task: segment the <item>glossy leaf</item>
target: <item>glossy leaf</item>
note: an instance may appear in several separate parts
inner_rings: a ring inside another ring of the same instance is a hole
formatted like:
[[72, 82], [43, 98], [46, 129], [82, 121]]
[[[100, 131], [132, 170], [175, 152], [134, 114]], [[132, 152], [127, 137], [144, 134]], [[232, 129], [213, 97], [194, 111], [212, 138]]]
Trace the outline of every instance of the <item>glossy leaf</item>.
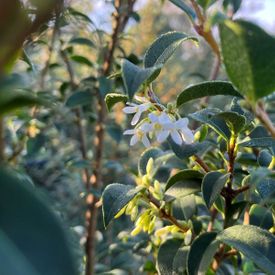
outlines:
[[138, 194], [141, 190], [141, 189], [131, 185], [126, 185], [115, 183], [107, 186], [104, 191], [102, 195], [103, 203], [102, 201], [103, 206], [102, 207], [104, 224], [105, 228], [106, 228], [111, 221], [120, 210]]
[[74, 108], [85, 105], [91, 105], [93, 97], [91, 93], [88, 91], [77, 91], [79, 92], [75, 92], [67, 99], [66, 104], [66, 106], [70, 108]]
[[265, 150], [261, 150], [259, 154], [257, 160], [259, 165], [264, 167], [268, 167], [270, 164], [272, 160], [272, 155], [268, 152], [270, 151]]
[[222, 232], [218, 234], [217, 239], [226, 244], [235, 248], [249, 258], [261, 269], [269, 274], [273, 274], [275, 269], [275, 238], [272, 234], [265, 230], [255, 226], [249, 225], [236, 225], [226, 229]]
[[230, 82], [222, 81], [206, 81], [208, 82], [204, 82], [187, 87], [178, 97], [177, 100], [177, 107], [178, 107], [187, 102], [196, 99], [208, 96], [212, 96], [219, 95], [229, 96], [242, 97], [239, 93], [232, 85]]
[[94, 43], [89, 39], [81, 37], [76, 37], [78, 38], [72, 38], [69, 42], [69, 44], [83, 45], [93, 48], [95, 47]]
[[40, 198], [32, 185], [26, 184], [25, 177], [13, 170], [1, 167], [0, 170], [0, 207], [1, 211], [0, 220], [0, 232], [1, 244], [0, 255], [1, 259], [0, 274], [46, 275], [51, 274], [55, 275], [64, 274], [78, 274], [75, 264], [74, 257], [69, 244], [69, 240], [67, 235], [59, 220]]
[[275, 39], [259, 27], [250, 22], [240, 21], [234, 21], [226, 20], [220, 27], [221, 45], [224, 62], [229, 78], [238, 89], [240, 93], [248, 98], [252, 102], [270, 94], [275, 90], [275, 78], [273, 77], [275, 73]]
[[182, 42], [187, 40], [198, 41], [197, 38], [189, 36], [183, 33], [179, 32], [169, 32], [162, 35], [156, 39], [148, 49], [145, 55], [144, 60], [144, 64], [145, 68], [153, 67], [154, 66], [163, 65], [172, 55], [177, 48]]
[[272, 212], [268, 209], [262, 206], [255, 204], [253, 205], [252, 205], [249, 212], [250, 219], [250, 224], [253, 225], [260, 227], [267, 230], [271, 228], [273, 225], [273, 219]]
[[109, 111], [111, 111], [112, 107], [116, 104], [120, 102], [126, 103], [128, 99], [128, 97], [126, 95], [114, 93], [110, 93], [105, 96], [105, 102]]
[[201, 188], [202, 176], [203, 176], [200, 172], [193, 170], [183, 170], [170, 178], [167, 183], [165, 189], [165, 194], [176, 198], [184, 197], [191, 194], [199, 192]]
[[246, 118], [242, 115], [238, 114], [234, 112], [229, 112], [222, 112], [216, 115], [215, 114], [215, 118], [220, 118], [224, 120], [229, 128], [233, 133], [235, 135], [237, 135], [244, 127], [246, 123]]
[[129, 61], [125, 59], [122, 63], [122, 76], [125, 88], [129, 98], [131, 100], [136, 92], [138, 92], [143, 84], [147, 85], [151, 82], [157, 77], [160, 72], [161, 66], [152, 67], [148, 68], [141, 68], [137, 66]]
[[178, 7], [187, 14], [192, 21], [196, 19], [196, 15], [195, 11], [186, 4], [184, 0], [168, 0]]
[[[190, 194], [192, 195], [185, 196], [184, 198], [175, 199], [177, 200], [173, 201], [173, 215], [178, 219], [182, 219], [182, 217], [187, 221], [194, 215], [195, 215], [197, 211], [196, 200], [194, 194]], [[177, 214], [180, 214], [180, 217], [177, 216]]]
[[138, 165], [138, 170], [140, 175], [145, 175], [146, 173], [146, 167], [149, 160], [151, 157], [154, 160], [161, 156], [163, 153], [164, 152], [160, 149], [155, 147], [147, 149], [141, 154]]
[[239, 142], [239, 146], [248, 147], [267, 147], [272, 148], [275, 153], [275, 142], [274, 138], [268, 137], [262, 137], [260, 138], [251, 138], [250, 140], [240, 143]]
[[183, 243], [183, 240], [174, 239], [170, 239], [165, 242], [160, 246], [157, 257], [157, 261], [156, 265], [158, 273], [161, 274], [173, 275], [173, 263], [178, 252]]
[[78, 63], [82, 65], [87, 65], [89, 67], [93, 67], [93, 63], [87, 58], [83, 56], [77, 55], [72, 55], [74, 56], [70, 56], [70, 59], [77, 63]]
[[209, 266], [218, 247], [219, 243], [215, 241], [217, 234], [217, 233], [212, 232], [210, 233], [204, 233], [198, 236], [192, 243], [188, 257], [187, 264], [188, 269], [187, 270], [189, 275], [206, 274], [206, 272]]
[[203, 198], [208, 208], [210, 208], [215, 201], [219, 195], [222, 189], [229, 178], [230, 174], [225, 174], [225, 175], [219, 172], [216, 171], [207, 173], [203, 179], [202, 184], [202, 192]]

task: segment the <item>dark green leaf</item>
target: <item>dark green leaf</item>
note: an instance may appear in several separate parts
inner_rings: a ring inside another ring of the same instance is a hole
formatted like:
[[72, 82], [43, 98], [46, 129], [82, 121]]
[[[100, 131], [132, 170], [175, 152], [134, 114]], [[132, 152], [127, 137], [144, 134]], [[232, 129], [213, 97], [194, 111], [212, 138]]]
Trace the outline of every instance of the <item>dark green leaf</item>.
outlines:
[[211, 145], [211, 143], [207, 141], [201, 142], [202, 143], [184, 144], [180, 145], [176, 144], [169, 136], [168, 141], [169, 139], [169, 144], [172, 150], [179, 159], [186, 159], [194, 155], [204, 151], [208, 149]]
[[165, 194], [176, 198], [184, 197], [191, 194], [199, 192], [201, 188], [201, 184], [203, 175], [199, 172], [194, 170], [183, 170], [178, 173], [170, 178], [167, 183], [165, 189], [166, 190]]
[[226, 140], [229, 140], [231, 135], [229, 128], [226, 123], [224, 119], [217, 116], [222, 112], [218, 109], [215, 109], [207, 108], [188, 115], [191, 118], [202, 123], [206, 123], [208, 125], [216, 132], [220, 135]]
[[187, 5], [184, 1], [185, 0], [168, 0], [185, 12], [189, 17], [192, 21], [196, 19], [196, 14], [194, 10]]
[[70, 56], [71, 60], [73, 60], [75, 62], [80, 64], [90, 66], [88, 67], [93, 67], [93, 63], [87, 58], [83, 56], [77, 55], [72, 55], [74, 56]]
[[269, 137], [264, 137], [260, 138], [252, 138], [249, 140], [238, 144], [241, 146], [246, 147], [268, 147], [273, 149], [274, 151], [275, 149], [275, 140], [273, 138]]
[[204, 82], [187, 87], [178, 97], [177, 100], [177, 107], [178, 107], [187, 102], [196, 99], [208, 96], [222, 95], [229, 96], [242, 97], [235, 89], [230, 82], [222, 81], [206, 81], [208, 82]]
[[[174, 239], [170, 239], [163, 243], [160, 247], [158, 253], [156, 266], [159, 274], [173, 275], [173, 262], [178, 251], [183, 243], [183, 240]], [[184, 262], [181, 264], [184, 265]]]
[[92, 102], [92, 98], [93, 98], [92, 94], [88, 91], [78, 91], [80, 92], [75, 92], [70, 96], [66, 102], [66, 106], [70, 108], [73, 108], [85, 105], [90, 105]]
[[163, 151], [158, 148], [151, 148], [147, 149], [141, 154], [138, 165], [138, 170], [140, 175], [145, 175], [146, 173], [146, 167], [148, 162], [150, 158], [153, 158], [153, 160], [157, 159], [159, 157], [163, 154]]
[[[184, 220], [188, 221], [192, 216], [196, 214], [197, 210], [196, 202], [195, 197], [192, 193], [191, 195], [185, 196], [184, 198], [180, 198], [173, 201], [173, 215], [178, 219], [183, 219], [181, 218], [183, 215]], [[181, 217], [177, 217], [177, 211], [180, 216]]]
[[94, 43], [89, 39], [80, 37], [76, 38], [72, 38], [69, 42], [71, 44], [83, 45], [93, 48], [95, 47]]
[[235, 225], [237, 226], [230, 227], [226, 229], [222, 232], [218, 234], [217, 239], [226, 244], [235, 248], [249, 258], [261, 269], [269, 274], [273, 274], [275, 269], [275, 238], [272, 234], [267, 231], [255, 226], [249, 225]]
[[55, 275], [64, 274], [78, 274], [75, 264], [74, 257], [70, 248], [67, 235], [63, 229], [59, 220], [48, 208], [35, 191], [32, 186], [27, 184], [22, 176], [13, 170], [0, 167], [0, 208], [1, 212], [0, 219], [0, 232], [1, 244], [0, 255], [1, 259], [0, 274], [46, 275], [51, 274]]
[[105, 102], [109, 111], [111, 111], [112, 107], [117, 103], [121, 102], [126, 103], [128, 99], [128, 97], [126, 95], [114, 93], [110, 93], [105, 96]]
[[111, 89], [112, 91], [113, 82], [112, 80], [107, 78], [103, 76], [102, 76], [98, 78], [99, 84], [99, 90], [101, 95], [104, 96], [109, 93], [110, 93]]
[[185, 247], [180, 247], [177, 252], [173, 260], [173, 275], [177, 274], [178, 275], [183, 275], [187, 267], [186, 262], [187, 264], [187, 258], [189, 251], [190, 247], [188, 246], [183, 246]]
[[213, 257], [218, 247], [219, 243], [215, 241], [217, 234], [217, 233], [212, 232], [210, 233], [204, 233], [198, 236], [192, 243], [188, 257], [187, 264], [188, 275], [191, 275], [206, 274], [207, 269], [213, 259]]
[[145, 55], [144, 60], [144, 64], [145, 68], [153, 67], [158, 65], [162, 65], [169, 59], [177, 48], [183, 41], [190, 40], [197, 42], [197, 38], [189, 36], [183, 33], [179, 32], [169, 32], [162, 35], [156, 39], [148, 49]]
[[254, 225], [262, 228], [267, 230], [271, 228], [273, 225], [273, 219], [272, 212], [268, 209], [262, 206], [255, 204], [253, 205], [252, 205], [249, 212], [250, 218], [249, 220], [251, 225]]
[[122, 76], [125, 88], [130, 100], [132, 100], [134, 94], [140, 90], [143, 84], [147, 85], [151, 82], [159, 75], [161, 68], [161, 66], [152, 67], [143, 69], [135, 65], [129, 61], [125, 59], [122, 63]]
[[224, 62], [229, 78], [238, 89], [240, 93], [248, 98], [251, 102], [255, 102], [256, 100], [272, 93], [275, 89], [275, 78], [273, 77], [275, 73], [275, 39], [259, 27], [251, 23], [243, 21], [237, 21], [235, 22], [227, 20], [222, 24], [220, 25], [221, 45]]
[[104, 191], [102, 197], [103, 201], [102, 203], [103, 217], [104, 223], [105, 229], [111, 221], [120, 210], [138, 194], [141, 190], [140, 188], [136, 188], [135, 186], [119, 184], [118, 183], [114, 183], [107, 186]]
[[238, 114], [234, 112], [222, 112], [216, 115], [215, 114], [215, 118], [220, 118], [224, 120], [229, 128], [233, 133], [235, 135], [237, 135], [244, 127], [246, 123], [246, 118], [242, 115]]
[[272, 155], [266, 150], [261, 150], [259, 154], [257, 160], [260, 166], [268, 167], [270, 164], [272, 160]]
[[229, 178], [230, 174], [225, 174], [225, 175], [219, 172], [216, 171], [207, 173], [203, 179], [202, 184], [202, 192], [203, 198], [208, 208], [210, 208], [215, 201], [219, 195], [222, 189]]

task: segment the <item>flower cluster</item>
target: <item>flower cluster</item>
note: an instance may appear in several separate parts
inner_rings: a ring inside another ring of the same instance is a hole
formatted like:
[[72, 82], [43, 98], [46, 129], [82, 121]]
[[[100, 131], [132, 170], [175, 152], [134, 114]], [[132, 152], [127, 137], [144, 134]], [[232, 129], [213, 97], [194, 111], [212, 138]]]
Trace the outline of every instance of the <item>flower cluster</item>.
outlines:
[[[156, 110], [153, 104], [141, 98], [143, 104], [127, 103], [129, 105], [122, 110], [127, 114], [134, 114], [131, 125], [137, 125], [135, 128], [126, 130], [123, 135], [132, 135], [130, 142], [131, 147], [137, 143], [137, 142], [141, 141], [145, 147], [150, 147], [150, 142], [149, 137], [151, 140], [154, 136], [158, 142], [161, 143], [165, 141], [170, 135], [172, 139], [176, 144], [180, 145], [184, 142], [188, 144], [194, 142], [194, 136], [192, 132], [188, 127], [188, 119], [184, 118], [176, 119], [174, 115], [169, 114], [165, 111]], [[142, 113], [148, 111], [149, 111], [148, 117], [144, 119], [139, 123]]]

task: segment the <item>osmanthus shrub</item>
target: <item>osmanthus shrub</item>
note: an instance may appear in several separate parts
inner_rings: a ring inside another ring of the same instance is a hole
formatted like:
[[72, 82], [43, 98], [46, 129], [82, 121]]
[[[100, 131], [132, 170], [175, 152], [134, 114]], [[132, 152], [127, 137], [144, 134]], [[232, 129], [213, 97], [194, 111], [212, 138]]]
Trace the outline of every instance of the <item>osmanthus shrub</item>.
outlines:
[[[145, 231], [150, 237], [149, 250], [156, 258], [156, 266], [151, 267], [152, 272], [155, 267], [159, 274], [212, 274], [216, 272], [223, 274], [249, 273], [262, 271], [268, 274], [274, 274], [275, 266], [274, 206], [275, 192], [275, 130], [272, 120], [272, 110], [268, 111], [274, 100], [275, 80], [275, 39], [257, 26], [248, 22], [225, 19], [219, 26], [221, 52], [229, 81], [212, 80], [189, 86], [179, 94], [176, 100], [165, 105], [158, 99], [153, 90], [152, 82], [156, 80], [165, 63], [179, 45], [186, 41], [197, 43], [198, 39], [179, 32], [169, 32], [156, 39], [148, 49], [144, 57], [143, 68], [123, 59], [121, 66], [121, 73], [127, 95], [114, 93], [106, 95], [106, 103], [109, 110], [118, 102], [127, 102], [123, 110], [125, 114], [132, 116], [130, 129], [125, 129], [124, 135], [130, 135], [130, 147], [142, 142], [147, 148], [141, 156], [138, 165], [139, 175], [136, 179], [136, 186], [114, 183], [107, 186], [102, 194], [104, 224], [106, 228], [112, 220], [128, 214], [133, 222], [132, 237]], [[217, 95], [221, 95], [231, 99], [231, 103], [225, 111], [214, 107], [201, 109], [182, 118], [180, 110], [183, 104], [193, 100]], [[188, 10], [182, 1], [172, 1], [186, 12], [193, 20], [193, 10]], [[175, 168], [170, 160], [175, 156], [180, 159], [180, 164]], [[161, 170], [164, 166], [169, 168], [164, 176]]]

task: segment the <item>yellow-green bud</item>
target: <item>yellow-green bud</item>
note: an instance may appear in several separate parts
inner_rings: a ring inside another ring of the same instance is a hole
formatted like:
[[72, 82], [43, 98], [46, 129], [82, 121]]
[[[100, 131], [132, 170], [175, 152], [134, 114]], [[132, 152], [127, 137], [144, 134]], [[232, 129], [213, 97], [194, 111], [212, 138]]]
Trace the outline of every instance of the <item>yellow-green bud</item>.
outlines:
[[135, 228], [134, 229], [131, 233], [131, 236], [135, 236], [139, 234], [142, 230], [142, 226], [138, 226]]
[[149, 177], [152, 177], [153, 175], [154, 162], [153, 158], [150, 158], [147, 163], [146, 168], [146, 172]]
[[116, 219], [123, 215], [126, 209], [127, 205], [125, 206], [116, 214], [114, 218]]

